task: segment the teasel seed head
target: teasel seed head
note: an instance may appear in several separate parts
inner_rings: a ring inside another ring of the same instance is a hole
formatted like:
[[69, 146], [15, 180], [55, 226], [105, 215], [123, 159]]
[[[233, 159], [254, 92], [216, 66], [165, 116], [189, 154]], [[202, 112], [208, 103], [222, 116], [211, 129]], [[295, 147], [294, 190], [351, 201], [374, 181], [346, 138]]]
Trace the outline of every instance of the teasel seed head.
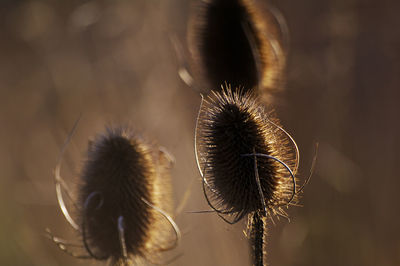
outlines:
[[201, 80], [205, 87], [214, 90], [219, 90], [221, 85], [228, 81], [234, 87], [243, 87], [242, 92], [251, 90], [260, 95], [267, 100], [272, 94], [278, 90], [282, 84], [282, 73], [285, 67], [286, 53], [284, 45], [287, 34], [287, 28], [281, 15], [277, 10], [269, 7], [259, 0], [210, 0], [201, 2], [195, 8], [189, 24], [188, 37], [189, 48], [192, 55], [192, 68], [196, 77]]
[[281, 207], [296, 200], [295, 187], [296, 189], [295, 175], [297, 168], [296, 153], [292, 151], [286, 131], [281, 128], [277, 119], [273, 117], [272, 113], [268, 114], [251, 93], [244, 93], [239, 90], [234, 91], [228, 86], [220, 92], [214, 92], [203, 101], [198, 118], [196, 133], [196, 154], [198, 158], [199, 168], [203, 178], [207, 200], [209, 195], [209, 204], [220, 214], [233, 214], [236, 222], [248, 214], [261, 210], [273, 214], [286, 215]]
[[171, 211], [170, 188], [167, 161], [162, 152], [152, 152], [151, 146], [133, 134], [128, 128], [109, 128], [106, 133], [98, 136], [89, 143], [88, 156], [83, 168], [79, 190], [79, 197], [77, 205], [81, 207], [79, 218], [84, 245], [87, 251], [93, 258], [101, 260], [110, 259], [114, 265], [123, 265], [130, 259], [141, 258], [153, 258], [167, 241], [170, 234], [165, 214], [160, 215], [160, 211]]

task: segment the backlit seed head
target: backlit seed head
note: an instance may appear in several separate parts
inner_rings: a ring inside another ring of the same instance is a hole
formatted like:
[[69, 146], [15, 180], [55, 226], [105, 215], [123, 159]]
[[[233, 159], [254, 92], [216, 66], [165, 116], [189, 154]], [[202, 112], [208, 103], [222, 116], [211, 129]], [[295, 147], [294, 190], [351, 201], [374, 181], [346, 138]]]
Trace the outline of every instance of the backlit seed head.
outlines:
[[[277, 119], [273, 118], [271, 114], [266, 114], [261, 106], [250, 93], [243, 93], [238, 90], [233, 91], [228, 87], [219, 92], [214, 92], [203, 101], [198, 120], [196, 142], [199, 163], [212, 204], [221, 213], [233, 214], [239, 219], [252, 212], [266, 208], [270, 212], [279, 214], [279, 206], [286, 204], [292, 198], [294, 182], [287, 169], [280, 163], [273, 159], [261, 156], [257, 156], [253, 154], [263, 154], [278, 159], [291, 168], [295, 167], [294, 154], [290, 148], [288, 138], [279, 125]], [[257, 182], [259, 178], [262, 192], [261, 194]]]
[[170, 197], [169, 177], [167, 173], [167, 162], [160, 152], [153, 153], [149, 145], [135, 136], [127, 129], [119, 128], [115, 129], [108, 129], [105, 134], [97, 136], [94, 141], [89, 143], [88, 156], [83, 168], [79, 190], [80, 222], [83, 238], [92, 253], [99, 259], [110, 259], [117, 264], [121, 264], [123, 256], [118, 228], [118, 218], [123, 217], [125, 243], [127, 252], [130, 257], [144, 257], [153, 256], [165, 240], [168, 230], [166, 221], [152, 208], [145, 201], [161, 209], [169, 211], [171, 202]]
[[219, 90], [220, 86], [226, 82], [230, 83], [234, 87], [244, 87], [243, 91], [254, 90], [257, 86], [260, 90], [255, 93], [263, 94], [263, 98], [267, 98], [280, 87], [282, 73], [285, 66], [285, 52], [282, 44], [285, 34], [280, 30], [281, 26], [277, 20], [277, 15], [261, 1], [257, 0], [211, 0], [200, 2], [196, 8], [189, 24], [188, 42], [192, 57], [192, 67], [200, 80], [203, 80], [204, 87], [214, 90]]

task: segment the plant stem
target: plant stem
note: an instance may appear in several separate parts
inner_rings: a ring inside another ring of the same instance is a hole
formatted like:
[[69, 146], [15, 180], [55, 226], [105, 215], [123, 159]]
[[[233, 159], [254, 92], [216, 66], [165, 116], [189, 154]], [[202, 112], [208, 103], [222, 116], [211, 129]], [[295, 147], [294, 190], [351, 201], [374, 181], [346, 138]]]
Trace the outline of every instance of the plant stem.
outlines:
[[264, 266], [263, 260], [264, 254], [263, 246], [264, 240], [264, 223], [263, 219], [260, 215], [259, 212], [255, 211], [253, 215], [251, 225], [251, 239], [250, 237], [251, 244], [253, 251], [253, 265], [256, 266]]

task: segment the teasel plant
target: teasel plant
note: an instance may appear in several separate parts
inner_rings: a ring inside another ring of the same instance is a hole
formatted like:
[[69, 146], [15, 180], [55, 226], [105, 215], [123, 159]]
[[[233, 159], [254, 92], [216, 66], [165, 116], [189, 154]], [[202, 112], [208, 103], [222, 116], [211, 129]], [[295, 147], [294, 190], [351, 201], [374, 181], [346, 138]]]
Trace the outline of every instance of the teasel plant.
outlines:
[[284, 17], [269, 1], [257, 0], [204, 0], [193, 3], [192, 14], [189, 20], [187, 37], [190, 57], [190, 70], [201, 93], [206, 94], [213, 90], [220, 90], [221, 84], [228, 83], [234, 88], [241, 87], [241, 92], [251, 91], [265, 103], [269, 104], [274, 101], [274, 96], [284, 85], [284, 72], [288, 50], [289, 38], [289, 31]]
[[299, 164], [299, 151], [296, 143], [289, 133], [283, 129], [278, 120], [272, 112], [267, 113], [258, 99], [250, 92], [242, 92], [240, 88], [234, 90], [227, 84], [220, 92], [213, 92], [202, 100], [197, 120], [195, 134], [195, 153], [198, 166], [202, 179], [203, 193], [208, 204], [217, 215], [229, 224], [235, 224], [247, 216], [248, 220], [247, 236], [249, 237], [252, 249], [253, 264], [257, 266], [265, 265], [265, 238], [268, 218], [274, 223], [274, 217], [283, 217], [290, 219], [286, 209], [291, 205], [298, 205], [299, 196], [310, 179], [311, 174], [306, 180], [302, 186], [298, 185], [297, 175]]
[[[173, 163], [173, 158], [163, 147], [157, 148], [144, 140], [127, 127], [107, 127], [105, 131], [89, 141], [87, 156], [77, 184], [77, 197], [75, 197], [60, 173], [62, 155], [77, 126], [77, 120], [64, 146], [55, 169], [55, 179], [56, 193], [60, 209], [68, 222], [77, 233], [81, 243], [74, 243], [55, 236], [48, 228], [46, 234], [61, 250], [74, 257], [81, 259], [92, 259], [100, 261], [107, 261], [108, 265], [142, 265], [147, 263], [164, 265], [176, 259], [178, 255], [166, 261], [160, 262], [162, 252], [174, 249], [179, 243], [181, 236], [180, 230], [169, 213], [172, 211], [171, 188], [169, 171]], [[72, 203], [73, 211], [68, 210], [65, 197]], [[172, 239], [171, 232], [171, 227], [174, 234]]]

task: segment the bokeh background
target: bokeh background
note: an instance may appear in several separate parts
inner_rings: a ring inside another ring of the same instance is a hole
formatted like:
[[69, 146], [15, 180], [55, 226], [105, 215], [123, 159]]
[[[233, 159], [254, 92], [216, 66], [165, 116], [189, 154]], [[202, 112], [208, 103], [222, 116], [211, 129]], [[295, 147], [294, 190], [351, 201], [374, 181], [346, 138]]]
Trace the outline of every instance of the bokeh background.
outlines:
[[[138, 133], [166, 148], [177, 158], [172, 173], [175, 202], [179, 202], [189, 185], [193, 184], [185, 209], [176, 219], [184, 234], [181, 247], [164, 255], [163, 259], [182, 254], [172, 265], [250, 265], [249, 250], [243, 231], [245, 222], [230, 227], [213, 214], [192, 214], [185, 211], [207, 210], [194, 157], [193, 134], [200, 98], [196, 91], [188, 87], [178, 78], [177, 71], [181, 64], [171, 44], [171, 35], [184, 44], [190, 3], [184, 0], [54, 1], [48, 0], [2, 0], [0, 7], [0, 265], [104, 265], [95, 261], [79, 261], [63, 253], [44, 236], [45, 228], [51, 228], [54, 233], [69, 239], [78, 239], [64, 219], [56, 203], [53, 174], [58, 155], [76, 119], [83, 114], [77, 130], [64, 156], [62, 175], [73, 188], [84, 158], [88, 139], [104, 129], [106, 124], [130, 124]], [[284, 126], [295, 138], [301, 150], [301, 179], [307, 177], [313, 156], [314, 142], [319, 141], [319, 151], [315, 173], [305, 191], [301, 207], [290, 208], [291, 222], [284, 220], [269, 226], [267, 251], [269, 265], [368, 265], [391, 266], [400, 265], [400, 210], [398, 203], [400, 180], [398, 170], [400, 163], [400, 41], [398, 13], [400, 2], [392, 0], [306, 0], [300, 1], [280, 0], [273, 3], [286, 17], [291, 34], [285, 90], [275, 108]]]

